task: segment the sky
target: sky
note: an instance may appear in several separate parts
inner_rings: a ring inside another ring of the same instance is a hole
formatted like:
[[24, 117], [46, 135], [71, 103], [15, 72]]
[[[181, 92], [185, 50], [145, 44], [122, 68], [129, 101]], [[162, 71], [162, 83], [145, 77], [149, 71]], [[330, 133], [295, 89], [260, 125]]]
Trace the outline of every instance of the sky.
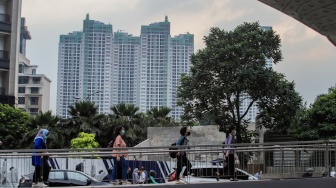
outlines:
[[26, 24], [33, 39], [28, 41], [26, 55], [32, 65], [38, 65], [37, 74], [44, 74], [52, 80], [51, 86], [50, 109], [56, 114], [57, 73], [59, 36], [75, 31], [81, 31], [86, 14], [90, 13], [90, 19], [112, 24], [113, 31], [122, 30], [136, 36], [140, 36], [141, 25], [148, 25], [155, 22], [163, 21], [166, 15], [171, 23], [171, 36], [189, 32], [194, 34], [195, 51], [204, 48], [203, 37], [208, 35], [211, 27], [218, 27], [225, 30], [232, 30], [239, 25], [245, 22], [253, 22], [257, 21], [263, 26], [271, 26], [276, 33], [280, 35], [284, 60], [273, 67], [275, 71], [285, 74], [287, 81], [294, 81], [297, 90], [308, 105], [312, 103], [318, 94], [327, 93], [329, 87], [335, 86], [336, 48], [327, 38], [287, 15], [256, 0], [23, 0], [21, 16], [26, 18]]

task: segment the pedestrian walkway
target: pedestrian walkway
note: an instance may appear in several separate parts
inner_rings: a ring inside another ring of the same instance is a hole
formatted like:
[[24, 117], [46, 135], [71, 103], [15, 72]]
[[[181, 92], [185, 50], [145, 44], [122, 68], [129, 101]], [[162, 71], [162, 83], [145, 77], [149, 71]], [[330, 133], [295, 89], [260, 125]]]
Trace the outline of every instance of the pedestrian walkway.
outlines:
[[[159, 186], [162, 187], [167, 187], [174, 186], [174, 188], [202, 188], [206, 187], [213, 188], [222, 188], [227, 186], [231, 188], [286, 188], [284, 187], [291, 188], [314, 188], [318, 187], [325, 188], [331, 188], [335, 187], [336, 183], [336, 178], [308, 178], [306, 179], [296, 179], [274, 180], [270, 180], [252, 181], [248, 181], [226, 182], [203, 183], [197, 183], [181, 184], [183, 185], [177, 184], [157, 184], [149, 185], [147, 184], [141, 185], [142, 188], [151, 188]], [[130, 186], [122, 186], [122, 188], [139, 186], [140, 185], [132, 185]]]

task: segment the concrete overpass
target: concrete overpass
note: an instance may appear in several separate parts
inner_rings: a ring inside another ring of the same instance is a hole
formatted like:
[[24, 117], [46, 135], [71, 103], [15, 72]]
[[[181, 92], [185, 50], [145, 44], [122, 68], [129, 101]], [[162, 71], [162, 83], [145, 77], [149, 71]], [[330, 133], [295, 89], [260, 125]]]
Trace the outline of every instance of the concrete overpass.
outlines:
[[259, 1], [276, 9], [290, 16], [325, 36], [336, 46], [336, 0], [259, 0]]

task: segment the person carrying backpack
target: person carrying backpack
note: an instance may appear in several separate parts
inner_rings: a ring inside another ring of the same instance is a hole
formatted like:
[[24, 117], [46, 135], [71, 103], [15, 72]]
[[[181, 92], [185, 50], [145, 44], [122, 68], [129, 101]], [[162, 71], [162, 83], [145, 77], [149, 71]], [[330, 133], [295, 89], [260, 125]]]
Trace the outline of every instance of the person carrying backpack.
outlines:
[[[186, 166], [186, 169], [184, 170], [182, 178], [186, 177], [189, 170], [190, 171], [192, 165], [191, 164], [187, 157], [186, 148], [181, 148], [180, 150], [179, 148], [176, 154], [177, 161], [176, 178], [176, 182], [177, 184], [181, 184], [182, 183], [180, 180], [180, 175], [183, 166]], [[187, 127], [182, 127], [180, 130], [180, 136], [177, 141], [176, 144], [176, 146], [181, 146], [188, 145], [189, 141], [187, 138], [189, 135], [190, 137], [190, 133]]]

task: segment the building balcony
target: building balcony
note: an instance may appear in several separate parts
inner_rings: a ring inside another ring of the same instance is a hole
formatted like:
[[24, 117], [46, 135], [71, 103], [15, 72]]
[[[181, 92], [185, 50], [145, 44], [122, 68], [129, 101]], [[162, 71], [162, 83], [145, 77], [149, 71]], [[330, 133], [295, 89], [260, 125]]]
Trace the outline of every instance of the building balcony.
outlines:
[[0, 31], [3, 32], [10, 33], [11, 31], [11, 25], [10, 16], [6, 14], [0, 14]]
[[0, 50], [0, 69], [7, 69], [8, 71], [10, 62], [9, 58], [8, 53], [7, 51], [6, 51]]

